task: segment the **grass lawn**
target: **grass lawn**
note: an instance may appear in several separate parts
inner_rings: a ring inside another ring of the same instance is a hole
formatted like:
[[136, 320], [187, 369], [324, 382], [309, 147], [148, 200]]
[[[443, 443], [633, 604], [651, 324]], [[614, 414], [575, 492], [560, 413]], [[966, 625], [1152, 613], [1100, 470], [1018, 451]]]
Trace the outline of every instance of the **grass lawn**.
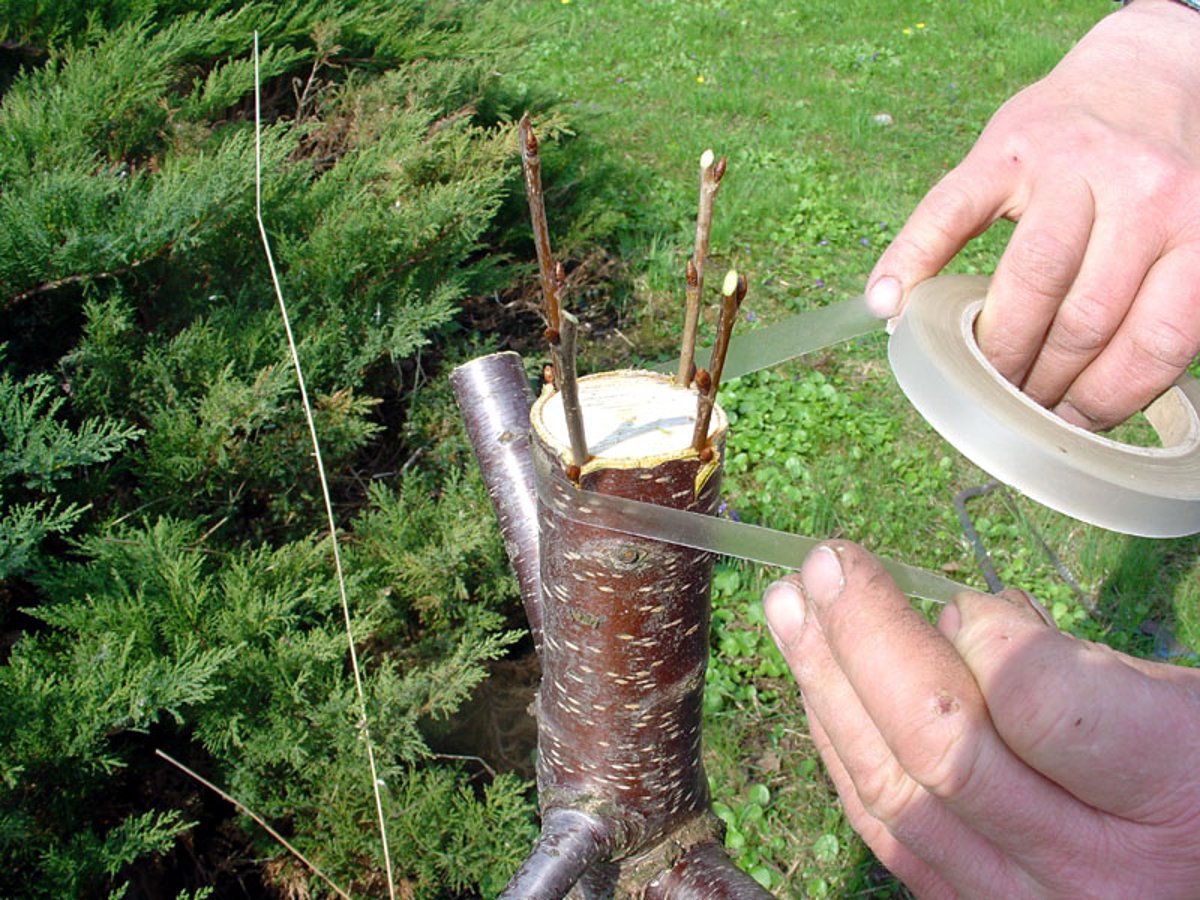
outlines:
[[[708, 273], [735, 267], [750, 278], [742, 330], [858, 293], [873, 262], [925, 190], [965, 153], [993, 110], [1017, 89], [1047, 72], [1072, 42], [1113, 6], [1103, 0], [933, 0], [917, 4], [886, 0], [815, 0], [802, 4], [708, 0], [511, 0], [510, 16], [535, 28], [537, 38], [499, 68], [531, 89], [559, 96], [602, 153], [632, 164], [643, 177], [596, 204], [653, 226], [658, 237], [647, 245], [613, 248], [635, 277], [621, 304], [620, 338], [583, 346], [583, 365], [595, 367], [672, 355], [682, 313], [683, 271], [694, 226], [697, 160], [706, 147], [729, 158], [718, 199]], [[879, 552], [983, 586], [951, 502], [956, 491], [987, 481], [911, 411], [888, 372], [882, 334], [731, 383], [721, 394], [732, 421], [726, 500], [744, 520], [820, 536], [846, 536]], [[715, 626], [707, 705], [707, 762], [732, 852], [742, 866], [780, 897], [898, 895], [848, 828], [809, 741], [795, 690], [764, 630], [758, 596], [776, 573], [728, 560], [719, 565], [714, 588]], [[1168, 625], [1186, 645], [1200, 642], [1194, 540], [1154, 542], [1109, 534], [1047, 511], [1006, 490], [970, 502], [975, 524], [1004, 582], [1039, 594], [1065, 629], [1134, 653], [1154, 654], [1156, 641], [1140, 627], [1150, 620]], [[1003, 224], [972, 244], [951, 266], [954, 271], [990, 272], [1009, 230]]]

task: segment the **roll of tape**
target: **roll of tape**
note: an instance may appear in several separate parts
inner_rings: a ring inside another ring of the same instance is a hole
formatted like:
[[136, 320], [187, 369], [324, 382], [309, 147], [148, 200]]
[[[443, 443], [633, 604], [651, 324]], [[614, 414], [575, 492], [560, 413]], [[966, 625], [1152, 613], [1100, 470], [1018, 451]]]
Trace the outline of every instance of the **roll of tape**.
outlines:
[[1161, 448], [1126, 445], [1071, 425], [1034, 402], [1003, 378], [982, 355], [974, 339], [973, 325], [986, 293], [988, 278], [952, 275], [932, 278], [913, 290], [889, 343], [889, 360], [898, 383], [918, 411], [949, 443], [985, 471], [1041, 503], [1073, 517], [1112, 530], [1149, 537], [1174, 537], [1200, 532], [1200, 384], [1186, 374], [1144, 412], [1160, 438]]

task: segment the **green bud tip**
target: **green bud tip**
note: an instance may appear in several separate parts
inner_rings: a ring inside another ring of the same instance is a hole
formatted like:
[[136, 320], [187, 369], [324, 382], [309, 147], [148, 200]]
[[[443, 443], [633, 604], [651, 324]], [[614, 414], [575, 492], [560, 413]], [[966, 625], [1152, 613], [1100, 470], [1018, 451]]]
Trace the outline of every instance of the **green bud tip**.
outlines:
[[722, 290], [723, 294], [727, 296], [735, 293], [738, 287], [738, 271], [730, 269], [724, 278]]

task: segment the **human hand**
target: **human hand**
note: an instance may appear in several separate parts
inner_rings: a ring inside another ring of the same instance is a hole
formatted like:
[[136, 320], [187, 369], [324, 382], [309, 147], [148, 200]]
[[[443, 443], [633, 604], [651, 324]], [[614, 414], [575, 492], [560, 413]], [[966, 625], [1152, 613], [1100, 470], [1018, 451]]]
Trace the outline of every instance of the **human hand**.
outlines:
[[1071, 423], [1095, 430], [1118, 424], [1170, 386], [1200, 348], [1200, 48], [1200, 14], [1172, 0], [1139, 0], [1100, 21], [1046, 78], [1017, 94], [996, 113], [967, 157], [929, 192], [876, 264], [868, 280], [868, 303], [878, 316], [897, 316], [910, 289], [941, 270], [965, 244], [1002, 217], [1019, 222], [996, 269], [976, 330], [980, 348], [1003, 376]]
[[873, 557], [855, 544], [833, 541], [812, 552], [800, 573], [768, 587], [763, 603], [773, 636], [800, 686], [811, 732], [852, 824], [886, 866], [922, 897], [1195, 897], [1200, 883], [1200, 671], [1144, 661], [1063, 634], [1018, 590], [994, 596], [965, 591], [943, 611], [935, 630], [916, 612]]

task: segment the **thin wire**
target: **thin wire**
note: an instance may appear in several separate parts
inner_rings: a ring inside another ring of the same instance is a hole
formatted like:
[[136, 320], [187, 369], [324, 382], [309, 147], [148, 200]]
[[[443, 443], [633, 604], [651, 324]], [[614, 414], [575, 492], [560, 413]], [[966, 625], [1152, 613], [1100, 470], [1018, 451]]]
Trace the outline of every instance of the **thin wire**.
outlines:
[[359, 725], [364, 737], [381, 840], [390, 900], [396, 898], [380, 785], [369, 728], [365, 696], [356, 650], [331, 498], [314, 418], [295, 341], [262, 214], [261, 118], [259, 72], [259, 35], [254, 31], [255, 126], [255, 198], [256, 218], [283, 324], [312, 444], [325, 507], [333, 554], [333, 559], [349, 649], [349, 653], [361, 718]]

